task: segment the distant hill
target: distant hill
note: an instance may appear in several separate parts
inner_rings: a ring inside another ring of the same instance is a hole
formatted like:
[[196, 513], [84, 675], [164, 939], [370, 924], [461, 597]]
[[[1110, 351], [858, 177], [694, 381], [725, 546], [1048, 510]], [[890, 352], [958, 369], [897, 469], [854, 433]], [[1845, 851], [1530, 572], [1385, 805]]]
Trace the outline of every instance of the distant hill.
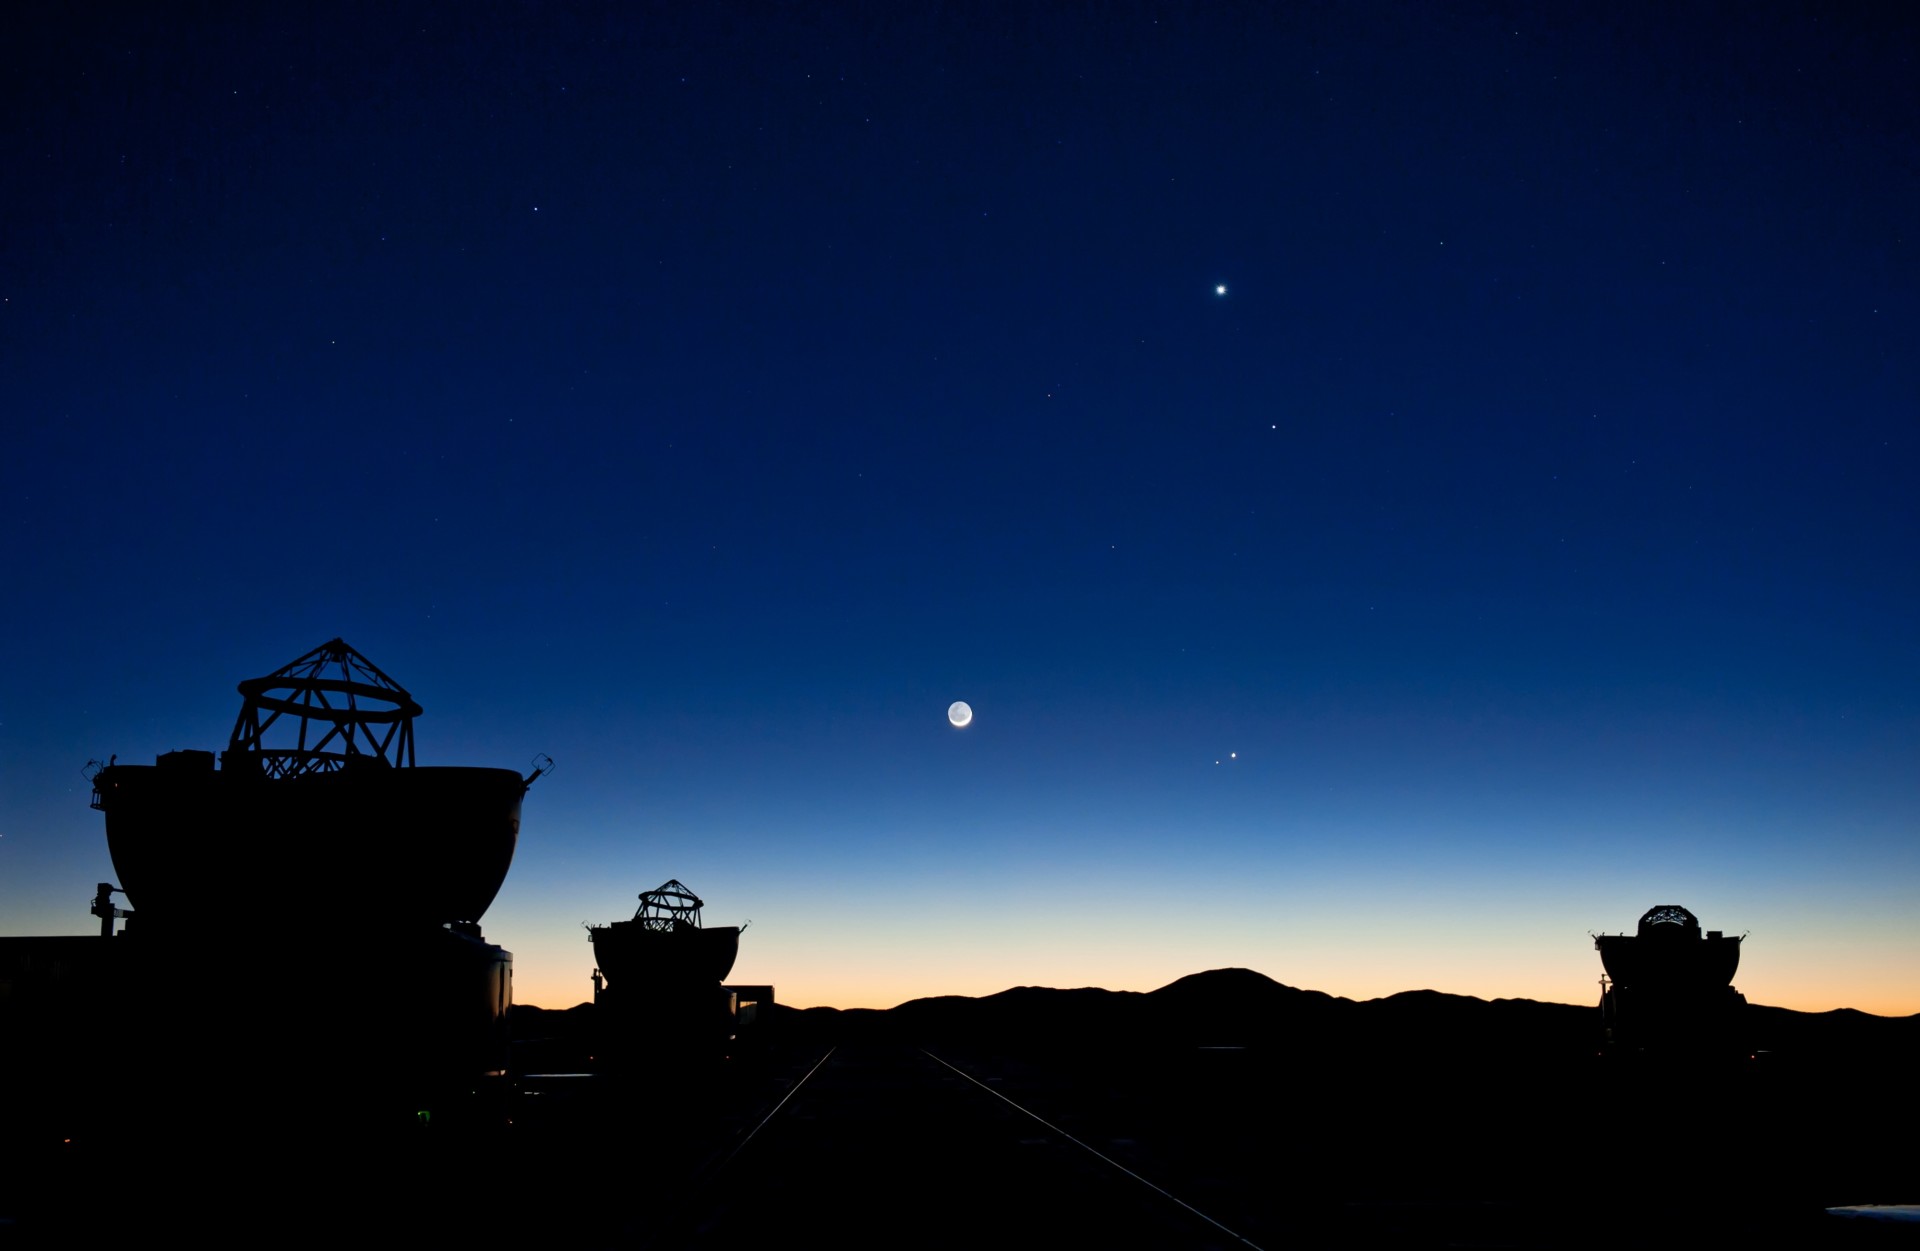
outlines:
[[1408, 1048], [1485, 1051], [1494, 1048], [1581, 1052], [1592, 1047], [1598, 1027], [1596, 1009], [1519, 1000], [1488, 1001], [1422, 990], [1361, 1002], [1288, 986], [1252, 970], [1229, 967], [1190, 975], [1151, 992], [1116, 992], [1093, 988], [1060, 990], [1024, 986], [977, 999], [952, 996], [911, 1001], [884, 1014], [888, 1028], [927, 1037], [987, 1039], [1017, 1034], [1030, 1042], [1111, 1038], [1159, 1045], [1382, 1053]]
[[[1239, 1047], [1385, 1058], [1405, 1054], [1574, 1055], [1591, 1051], [1600, 1039], [1598, 1008], [1518, 999], [1486, 1000], [1422, 989], [1361, 1002], [1292, 987], [1250, 969], [1225, 968], [1191, 974], [1150, 992], [1020, 986], [978, 998], [948, 995], [911, 1000], [888, 1010], [777, 1007], [774, 1016], [781, 1030], [822, 1037], [877, 1032], [926, 1040], [1018, 1041], [1027, 1046], [1076, 1045], [1103, 1038], [1147, 1046]], [[1840, 1055], [1889, 1059], [1920, 1054], [1920, 1015], [1891, 1019], [1848, 1010], [1815, 1014], [1755, 1005], [1748, 1012], [1748, 1031], [1757, 1049], [1821, 1058]], [[592, 1006], [583, 1004], [563, 1011], [515, 1006], [515, 1038], [582, 1037], [590, 1026]]]

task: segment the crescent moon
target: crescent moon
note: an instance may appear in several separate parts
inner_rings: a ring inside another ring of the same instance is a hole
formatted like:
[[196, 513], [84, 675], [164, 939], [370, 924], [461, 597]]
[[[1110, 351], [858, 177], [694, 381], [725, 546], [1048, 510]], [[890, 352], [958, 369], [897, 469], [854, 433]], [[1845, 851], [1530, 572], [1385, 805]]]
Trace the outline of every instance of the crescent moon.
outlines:
[[963, 701], [955, 701], [947, 711], [948, 720], [956, 728], [964, 728], [969, 725], [973, 718], [973, 714], [969, 705]]

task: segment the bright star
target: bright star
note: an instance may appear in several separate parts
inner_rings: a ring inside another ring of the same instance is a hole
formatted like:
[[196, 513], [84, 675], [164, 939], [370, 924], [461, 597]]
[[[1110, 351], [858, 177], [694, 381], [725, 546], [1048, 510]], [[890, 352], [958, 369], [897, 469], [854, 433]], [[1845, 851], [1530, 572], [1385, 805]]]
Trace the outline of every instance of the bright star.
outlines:
[[1217, 296], [1224, 296], [1227, 292], [1227, 287], [1224, 283], [1216, 285], [1215, 292]]

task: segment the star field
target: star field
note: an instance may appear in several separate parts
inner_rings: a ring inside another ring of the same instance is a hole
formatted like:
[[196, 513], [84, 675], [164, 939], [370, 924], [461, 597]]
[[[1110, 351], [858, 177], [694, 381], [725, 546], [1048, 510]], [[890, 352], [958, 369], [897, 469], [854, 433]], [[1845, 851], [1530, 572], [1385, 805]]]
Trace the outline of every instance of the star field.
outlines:
[[[484, 927], [515, 954], [518, 998], [557, 1007], [586, 998], [591, 957], [577, 924], [629, 915], [634, 893], [674, 876], [701, 892], [715, 921], [755, 920], [735, 974], [801, 1004], [871, 1005], [1027, 983], [1140, 989], [1229, 964], [1345, 996], [1417, 988], [1586, 1002], [1599, 969], [1586, 935], [1670, 900], [1751, 941], [1739, 984], [1756, 1001], [1920, 1012], [1915, 507], [1912, 20], [1896, 15], [1381, 5], [1321, 9], [872, 7], [619, 13], [354, 7], [315, 18], [38, 14], [6, 42], [11, 191], [0, 241], [0, 486], [13, 667], [0, 689], [0, 924], [10, 933], [86, 933], [85, 898], [113, 872], [78, 769], [90, 758], [224, 745], [239, 682], [339, 634], [415, 692], [421, 762], [518, 766], [542, 750], [562, 766], [529, 795], [519, 859]], [[980, 714], [962, 733], [936, 714], [962, 697]]]

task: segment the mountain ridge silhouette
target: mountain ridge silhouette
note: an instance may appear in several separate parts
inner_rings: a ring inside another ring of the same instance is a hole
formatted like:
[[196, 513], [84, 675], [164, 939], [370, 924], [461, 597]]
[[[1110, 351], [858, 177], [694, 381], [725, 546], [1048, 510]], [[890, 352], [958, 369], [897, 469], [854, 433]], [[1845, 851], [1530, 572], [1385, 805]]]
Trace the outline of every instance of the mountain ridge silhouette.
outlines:
[[[1413, 1040], [1423, 1051], [1564, 1054], [1590, 1053], [1602, 1039], [1599, 1008], [1514, 997], [1489, 999], [1422, 988], [1361, 1001], [1292, 986], [1252, 969], [1228, 967], [1191, 973], [1150, 991], [1020, 985], [982, 996], [938, 995], [909, 999], [889, 1009], [773, 1006], [772, 1025], [811, 1033], [880, 1032], [935, 1038], [1058, 1040], [1116, 1037], [1147, 1043], [1376, 1054], [1402, 1050]], [[1887, 1018], [1849, 1008], [1813, 1013], [1753, 1004], [1746, 1010], [1746, 1032], [1753, 1048], [1809, 1055], [1891, 1056], [1920, 1048], [1920, 1014]], [[583, 1024], [591, 1017], [591, 1004], [566, 1009], [515, 1005], [515, 1034], [523, 1037]]]

